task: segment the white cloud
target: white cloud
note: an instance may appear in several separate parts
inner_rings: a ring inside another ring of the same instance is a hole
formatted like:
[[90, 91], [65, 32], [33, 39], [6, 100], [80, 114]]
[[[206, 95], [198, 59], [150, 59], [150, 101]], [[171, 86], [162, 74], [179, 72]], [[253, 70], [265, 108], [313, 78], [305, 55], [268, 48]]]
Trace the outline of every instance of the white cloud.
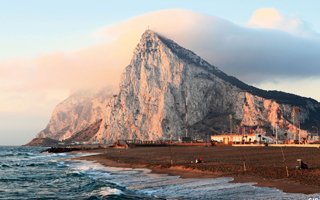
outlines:
[[[176, 10], [164, 10], [150, 13], [130, 19], [114, 25], [102, 28], [95, 36], [103, 37], [100, 43], [71, 52], [56, 52], [31, 59], [25, 60], [14, 59], [7, 62], [0, 62], [0, 112], [13, 113], [26, 113], [31, 111], [37, 114], [49, 113], [53, 105], [64, 99], [69, 92], [77, 89], [111, 85], [115, 87], [118, 85], [121, 72], [129, 63], [134, 49], [141, 35], [148, 27], [174, 40], [181, 45], [193, 51], [204, 58], [212, 64], [229, 74], [234, 75], [244, 81], [272, 89], [271, 87], [280, 90], [290, 91], [290, 83], [267, 85], [270, 80], [293, 80], [302, 84], [301, 80], [311, 77], [320, 77], [320, 41], [315, 37], [308, 36], [309, 29], [302, 20], [284, 17], [281, 13], [275, 10], [269, 10], [271, 17], [264, 19], [262, 14], [268, 11], [258, 10], [249, 21], [250, 27], [237, 25], [223, 19], [186, 10], [174, 9]], [[315, 89], [311, 85], [303, 90], [304, 82], [297, 93], [320, 99], [320, 93], [310, 92]], [[45, 124], [39, 124], [39, 129], [45, 126]]]
[[[320, 59], [318, 55], [320, 51], [320, 41], [314, 38], [300, 37], [273, 30], [271, 29], [282, 29], [293, 32], [306, 29], [301, 20], [294, 18], [286, 18], [278, 11], [274, 9], [258, 9], [249, 21], [250, 25], [261, 28], [249, 28], [237, 25], [225, 20], [215, 17], [192, 12], [193, 11], [174, 9], [176, 10], [164, 10], [150, 13], [130, 19], [114, 25], [103, 28], [96, 34], [104, 38], [101, 43], [72, 52], [56, 52], [28, 60], [12, 60], [0, 63], [0, 75], [2, 99], [11, 99], [13, 93], [24, 96], [48, 94], [52, 91], [61, 91], [57, 94], [62, 94], [76, 89], [107, 85], [117, 86], [121, 72], [125, 66], [129, 64], [134, 48], [143, 32], [148, 27], [176, 41], [183, 46], [192, 50], [226, 72], [250, 83], [256, 83], [274, 77], [292, 76], [300, 78], [320, 75]], [[24, 106], [33, 105], [33, 98], [29, 97], [30, 103], [23, 101]], [[52, 102], [53, 98], [49, 97], [45, 100]], [[13, 107], [18, 104], [14, 101], [11, 101]], [[65, 95], [57, 95], [62, 99]]]
[[[240, 26], [223, 19], [186, 10], [174, 9], [176, 10], [164, 10], [150, 13], [130, 19], [114, 25], [103, 28], [96, 34], [104, 38], [101, 43], [72, 52], [55, 52], [29, 60], [11, 60], [7, 62], [0, 62], [0, 78], [1, 102], [0, 111], [18, 110], [25, 111], [29, 107], [35, 110], [34, 101], [44, 94], [42, 106], [37, 108], [43, 111], [45, 105], [52, 106], [52, 102], [65, 98], [65, 94], [75, 89], [109, 85], [117, 87], [122, 69], [129, 64], [132, 53], [141, 35], [148, 27], [174, 40], [183, 46], [190, 49], [221, 69], [226, 72], [250, 83], [260, 83], [271, 78], [288, 77], [304, 78], [311, 76], [320, 76], [320, 58], [318, 54], [320, 50], [320, 41], [314, 38], [298, 37], [284, 32], [274, 31], [269, 29], [251, 28]], [[274, 9], [258, 9], [248, 23], [258, 27], [278, 29], [285, 27], [288, 31], [303, 29], [298, 20], [284, 17], [280, 12]], [[55, 91], [56, 96], [47, 95]]]
[[318, 36], [318, 34], [314, 31], [311, 28], [305, 21], [297, 17], [292, 17], [284, 16], [281, 12], [274, 8], [260, 8], [262, 9], [257, 9], [253, 14], [251, 18], [248, 22], [248, 26], [258, 28], [275, 29], [283, 31], [294, 34], [300, 36]]

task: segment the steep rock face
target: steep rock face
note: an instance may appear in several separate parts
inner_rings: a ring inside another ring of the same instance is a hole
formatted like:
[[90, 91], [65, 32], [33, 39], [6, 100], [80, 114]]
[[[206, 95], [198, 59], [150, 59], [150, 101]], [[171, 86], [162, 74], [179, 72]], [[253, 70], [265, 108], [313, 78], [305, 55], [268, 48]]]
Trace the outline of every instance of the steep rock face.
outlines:
[[[270, 134], [271, 129], [277, 127], [281, 133], [288, 131], [293, 133], [297, 131], [297, 126], [293, 124], [292, 116], [296, 112], [296, 120], [306, 125], [320, 122], [310, 118], [312, 113], [319, 113], [319, 103], [314, 100], [276, 91], [264, 91], [245, 84], [237, 79], [229, 76], [200, 58], [192, 52], [181, 47], [172, 41], [151, 31], [146, 31], [143, 35], [140, 42], [136, 48], [130, 64], [122, 76], [119, 95], [113, 99], [114, 105], [109, 107], [111, 111], [106, 121], [106, 128], [105, 133], [108, 140], [127, 139], [150, 139], [177, 138], [184, 135], [186, 125], [190, 134], [195, 137], [205, 138], [209, 133], [229, 130], [229, 115], [233, 118], [233, 130], [240, 126], [254, 127]], [[299, 108], [300, 112], [293, 111]], [[307, 133], [301, 131], [302, 135]]]
[[94, 139], [97, 141], [101, 140], [101, 138], [97, 139], [99, 138], [95, 137], [99, 132], [101, 126], [102, 118], [94, 123], [82, 130], [73, 134], [72, 135], [72, 136], [65, 140], [63, 141], [66, 143], [71, 143], [75, 141], [80, 142], [86, 142], [91, 140]]
[[[182, 59], [172, 51], [161, 39], [157, 34], [151, 31], [147, 31], [143, 36], [135, 51], [133, 58], [130, 64], [126, 69], [121, 80], [120, 92], [115, 101], [110, 118], [105, 120], [109, 123], [106, 132], [107, 138], [114, 140], [124, 138], [156, 139], [173, 137], [177, 138], [184, 134], [184, 129], [186, 125], [186, 110], [187, 112], [187, 122], [191, 125], [203, 120], [207, 115], [212, 114], [217, 116], [224, 115], [228, 115], [231, 111], [235, 111], [235, 115], [240, 119], [242, 115], [242, 110], [235, 107], [241, 107], [244, 97], [244, 92], [230, 84], [224, 82], [193, 62], [188, 61]], [[194, 60], [199, 58], [192, 54]]]
[[[101, 120], [105, 118], [106, 112], [106, 103], [110, 97], [112, 92], [110, 89], [106, 88], [98, 91], [82, 91], [75, 93], [55, 107], [50, 120], [46, 128], [39, 133], [37, 137], [42, 138], [46, 137], [61, 141], [67, 139], [89, 127], [97, 124], [98, 121], [102, 125]], [[93, 135], [97, 136], [91, 139], [101, 140], [102, 133], [98, 131]], [[98, 128], [102, 131], [103, 129]]]
[[[233, 77], [227, 75], [214, 66], [211, 65], [192, 52], [180, 46], [174, 42], [148, 29], [143, 35], [135, 50], [131, 61], [122, 74], [119, 93], [111, 96], [109, 90], [89, 95], [73, 95], [57, 106], [46, 129], [41, 132], [39, 136], [52, 138], [58, 140], [73, 139], [106, 141], [111, 142], [121, 139], [135, 139], [150, 140], [176, 138], [180, 138], [185, 135], [186, 126], [188, 129], [188, 134], [196, 138], [204, 138], [213, 133], [217, 134], [230, 129], [229, 117], [232, 116], [232, 131], [241, 132], [240, 127], [250, 128], [266, 134], [271, 134], [273, 128], [277, 128], [280, 136], [289, 131], [289, 137], [294, 138], [294, 133], [298, 132], [298, 120], [302, 129], [310, 129], [314, 126], [320, 126], [320, 104], [315, 100], [277, 91], [265, 91], [248, 85]], [[306, 131], [300, 130], [302, 136], [306, 135]]]
[[[289, 132], [291, 138], [295, 138], [294, 133], [300, 132], [301, 136], [306, 137], [307, 131], [298, 128], [298, 122], [303, 123], [308, 120], [309, 115], [308, 110], [304, 107], [300, 107], [292, 105], [284, 104], [280, 104], [274, 100], [266, 99], [261, 97], [255, 96], [247, 92], [245, 102], [243, 106], [243, 117], [240, 125], [250, 127], [260, 127], [263, 131], [267, 131], [273, 128], [273, 129], [277, 128], [282, 136], [285, 132]], [[293, 110], [299, 108], [300, 112], [299, 114]], [[296, 119], [296, 123], [292, 121]], [[296, 115], [296, 117], [293, 116]]]

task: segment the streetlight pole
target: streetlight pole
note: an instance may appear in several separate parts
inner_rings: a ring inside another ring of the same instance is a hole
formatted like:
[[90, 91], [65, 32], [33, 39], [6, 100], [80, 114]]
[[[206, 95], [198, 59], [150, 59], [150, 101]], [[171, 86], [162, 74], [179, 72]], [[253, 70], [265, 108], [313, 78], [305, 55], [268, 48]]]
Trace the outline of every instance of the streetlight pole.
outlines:
[[311, 127], [314, 128], [317, 130], [318, 139], [320, 142], [320, 138], [319, 131], [318, 127], [314, 126]]
[[230, 121], [230, 133], [231, 135], [233, 131], [232, 130], [232, 124], [233, 126], [232, 117], [233, 119], [232, 114], [229, 115], [229, 121], [230, 119], [229, 123]]
[[276, 144], [278, 144], [278, 135], [277, 124], [276, 127]]
[[172, 133], [170, 130], [170, 142], [169, 146], [170, 156], [170, 166], [174, 165], [173, 164], [172, 153], [171, 145], [172, 147]]
[[185, 97], [185, 113], [186, 111], [185, 122], [186, 129], [185, 132], [187, 138], [188, 136], [188, 92], [186, 88]]
[[125, 138], [124, 132], [125, 132], [124, 117], [124, 103], [121, 103], [120, 106], [121, 106], [122, 114], [122, 121], [121, 119], [122, 123], [121, 126], [122, 124], [122, 132], [120, 138], [123, 139]]
[[299, 124], [298, 134], [299, 140], [299, 144], [301, 144], [300, 138], [301, 139], [300, 135], [300, 131], [301, 127], [300, 126], [300, 121]]

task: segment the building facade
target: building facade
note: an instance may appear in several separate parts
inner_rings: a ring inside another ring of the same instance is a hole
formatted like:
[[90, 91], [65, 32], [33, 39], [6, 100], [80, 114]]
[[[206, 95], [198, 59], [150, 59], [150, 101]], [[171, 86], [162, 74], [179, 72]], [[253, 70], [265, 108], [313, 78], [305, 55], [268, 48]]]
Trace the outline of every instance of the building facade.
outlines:
[[224, 134], [222, 135], [212, 135], [211, 137], [211, 141], [226, 144], [233, 144], [250, 143], [273, 143], [273, 139], [269, 137], [259, 134]]

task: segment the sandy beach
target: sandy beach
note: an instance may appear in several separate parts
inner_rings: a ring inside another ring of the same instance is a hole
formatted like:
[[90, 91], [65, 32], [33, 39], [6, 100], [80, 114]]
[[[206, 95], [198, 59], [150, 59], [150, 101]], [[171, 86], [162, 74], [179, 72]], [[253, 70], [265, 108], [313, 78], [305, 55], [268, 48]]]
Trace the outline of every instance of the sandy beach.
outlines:
[[[160, 173], [172, 175], [177, 175], [183, 178], [204, 178], [233, 177], [235, 182], [250, 182], [257, 183], [254, 185], [265, 187], [274, 187], [289, 193], [302, 193], [307, 194], [320, 193], [320, 149], [316, 148], [297, 148], [289, 147], [285, 148], [273, 147], [137, 147], [139, 148], [119, 149], [106, 149], [97, 151], [102, 154], [82, 157], [76, 159], [98, 162], [105, 166], [118, 167], [141, 168], [147, 168], [151, 169], [153, 173]], [[298, 170], [294, 168], [297, 164], [297, 159], [301, 159], [309, 165], [309, 170]], [[196, 158], [201, 158], [204, 163], [195, 163]], [[286, 165], [288, 167], [289, 177], [287, 177]]]

